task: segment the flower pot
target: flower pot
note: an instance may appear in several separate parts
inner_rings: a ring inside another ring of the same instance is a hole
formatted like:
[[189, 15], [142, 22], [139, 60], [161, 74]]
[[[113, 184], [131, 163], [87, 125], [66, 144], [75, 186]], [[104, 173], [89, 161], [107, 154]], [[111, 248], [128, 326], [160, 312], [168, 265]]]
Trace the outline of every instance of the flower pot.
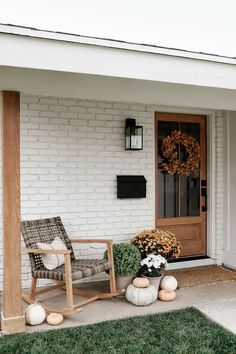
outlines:
[[155, 287], [157, 291], [158, 294], [158, 292], [160, 287], [160, 283], [163, 276], [162, 274], [161, 276], [157, 277], [152, 277], [142, 276], [148, 279], [151, 285], [155, 286]]
[[126, 289], [127, 286], [132, 283], [133, 277], [134, 276], [116, 276], [116, 286], [118, 290], [121, 289]]

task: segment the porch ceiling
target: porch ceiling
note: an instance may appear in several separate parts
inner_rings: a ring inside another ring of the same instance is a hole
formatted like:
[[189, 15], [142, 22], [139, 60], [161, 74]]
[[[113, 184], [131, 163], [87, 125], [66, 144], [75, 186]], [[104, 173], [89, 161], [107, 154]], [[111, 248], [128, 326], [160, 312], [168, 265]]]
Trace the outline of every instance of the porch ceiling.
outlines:
[[66, 97], [112, 101], [123, 102], [137, 102], [145, 104], [192, 108], [203, 109], [213, 109], [236, 110], [235, 90], [205, 87], [201, 86], [159, 82], [152, 81], [94, 75], [44, 70], [8, 67], [0, 66], [0, 90], [12, 90], [19, 91], [26, 94], [61, 97]]

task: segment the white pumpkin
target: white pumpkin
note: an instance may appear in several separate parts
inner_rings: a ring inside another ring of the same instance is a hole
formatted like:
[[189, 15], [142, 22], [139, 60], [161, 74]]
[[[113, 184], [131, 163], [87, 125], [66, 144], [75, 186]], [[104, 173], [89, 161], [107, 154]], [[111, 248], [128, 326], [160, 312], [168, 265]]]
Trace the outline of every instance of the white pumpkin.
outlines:
[[178, 284], [176, 278], [173, 276], [164, 276], [162, 279], [160, 287], [162, 287], [160, 288], [164, 290], [175, 291], [177, 288]]
[[138, 288], [131, 284], [127, 287], [125, 296], [128, 301], [137, 306], [146, 306], [151, 304], [156, 301], [157, 297], [157, 292], [156, 288], [152, 285], [147, 286], [149, 287], [143, 288]]
[[40, 304], [35, 303], [30, 305], [29, 305], [26, 310], [25, 313], [26, 322], [31, 325], [38, 325], [42, 323], [45, 319], [46, 317], [46, 313], [44, 309]]
[[62, 323], [64, 318], [63, 319], [63, 315], [59, 313], [51, 313], [47, 316], [47, 320], [46, 318], [48, 324], [54, 326], [56, 326]]

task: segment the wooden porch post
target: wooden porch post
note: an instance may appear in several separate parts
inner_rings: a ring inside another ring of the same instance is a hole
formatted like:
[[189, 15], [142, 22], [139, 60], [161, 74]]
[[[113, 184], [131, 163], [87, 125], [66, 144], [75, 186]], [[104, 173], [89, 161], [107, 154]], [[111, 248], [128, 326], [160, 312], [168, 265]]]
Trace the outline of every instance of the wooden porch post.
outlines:
[[20, 221], [20, 93], [12, 91], [2, 91], [2, 164], [3, 186], [3, 300], [1, 316], [1, 326], [2, 332], [9, 333], [24, 331], [25, 324], [25, 320], [22, 309], [21, 286], [21, 244]]

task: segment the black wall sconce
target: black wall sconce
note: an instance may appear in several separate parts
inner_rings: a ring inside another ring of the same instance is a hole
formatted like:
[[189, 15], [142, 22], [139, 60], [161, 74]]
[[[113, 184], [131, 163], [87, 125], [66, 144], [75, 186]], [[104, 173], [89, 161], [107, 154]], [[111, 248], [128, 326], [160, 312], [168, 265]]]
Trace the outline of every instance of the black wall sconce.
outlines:
[[137, 126], [136, 124], [136, 120], [131, 118], [127, 118], [126, 120], [125, 135], [125, 150], [142, 150], [143, 148], [143, 126]]

